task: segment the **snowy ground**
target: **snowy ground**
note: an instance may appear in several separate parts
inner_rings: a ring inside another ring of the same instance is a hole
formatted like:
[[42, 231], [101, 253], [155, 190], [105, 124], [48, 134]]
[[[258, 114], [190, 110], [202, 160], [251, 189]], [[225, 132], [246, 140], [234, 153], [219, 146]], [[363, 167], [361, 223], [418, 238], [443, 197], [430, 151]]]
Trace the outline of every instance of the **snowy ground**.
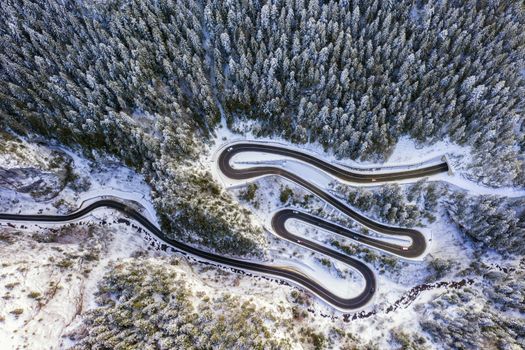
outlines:
[[88, 189], [81, 191], [74, 190], [70, 187], [64, 188], [56, 198], [43, 202], [37, 201], [28, 194], [22, 194], [12, 190], [0, 188], [0, 210], [16, 213], [35, 213], [41, 211], [46, 214], [62, 214], [66, 211], [71, 211], [79, 208], [103, 196], [112, 196], [136, 202], [145, 209], [144, 213], [152, 222], [157, 223], [157, 216], [152, 204], [149, 187], [142, 176], [128, 168], [123, 166], [115, 159], [99, 157], [102, 163], [98, 164], [89, 160], [66, 148], [60, 147], [47, 148], [22, 141], [24, 147], [21, 152], [0, 154], [0, 165], [7, 168], [30, 167], [44, 169], [49, 169], [49, 161], [54, 150], [63, 153], [72, 158], [74, 171], [79, 177], [84, 178], [91, 184]]
[[[259, 224], [271, 232], [270, 222], [274, 212], [283, 206], [278, 198], [281, 186], [290, 186], [300, 197], [308, 193], [289, 181], [274, 176], [257, 179], [251, 179], [247, 181], [237, 181], [225, 178], [216, 167], [215, 160], [218, 154], [225, 146], [240, 140], [235, 136], [236, 141], [229, 140], [233, 136], [227, 131], [222, 130], [218, 135], [218, 143], [211, 152], [212, 156], [209, 160], [213, 175], [227, 187], [237, 192], [248, 182], [257, 182], [261, 194], [258, 199], [258, 209], [251, 205], [249, 209], [254, 212]], [[306, 178], [314, 184], [328, 191], [331, 183], [337, 179], [326, 173], [308, 164], [285, 157], [269, 154], [259, 154], [255, 152], [247, 152], [236, 155], [233, 160], [234, 166], [238, 168], [269, 165], [280, 167]], [[319, 281], [319, 264], [318, 259], [305, 259], [303, 254], [299, 254], [299, 260], [288, 251], [301, 251], [305, 249], [293, 243], [277, 241], [277, 246], [272, 251], [284, 251], [289, 257], [288, 263], [297, 266], [303, 266], [302, 271], [311, 276], [314, 270]], [[342, 287], [341, 277], [328, 274], [324, 266], [320, 274], [326, 276], [323, 282], [333, 292], [340, 295], [342, 291], [352, 290], [356, 293], [355, 287]], [[439, 162], [443, 154], [436, 153], [429, 155], [427, 151], [425, 160], [420, 156], [415, 163], [419, 163], [427, 165]], [[319, 149], [311, 145], [306, 150], [324, 159], [334, 161], [333, 157], [326, 153], [320, 154]], [[399, 159], [399, 162], [391, 162], [388, 167], [394, 169], [400, 169], [410, 167], [410, 163], [406, 160]], [[431, 243], [432, 242], [434, 229], [430, 228], [420, 229]], [[353, 162], [344, 164], [349, 166], [367, 171], [364, 167]], [[334, 212], [334, 209], [324, 204], [321, 210]], [[291, 228], [293, 232], [302, 235], [304, 231]], [[280, 142], [279, 145], [297, 149], [291, 145]], [[385, 240], [393, 239], [385, 236], [377, 236]], [[343, 279], [343, 284], [350, 282], [355, 284], [355, 277], [353, 281], [347, 281]], [[314, 241], [320, 241], [320, 237], [314, 237]], [[373, 169], [382, 168], [375, 165]], [[437, 240], [443, 237], [438, 235]], [[423, 257], [414, 260], [422, 260]]]
[[[101, 209], [81, 221], [84, 228], [89, 223], [98, 227], [103, 220], [109, 224], [100, 232], [105, 233], [96, 243], [101, 252], [98, 260], [90, 262], [81, 257], [89, 251], [88, 240], [66, 235], [57, 242], [38, 242], [33, 236], [43, 234], [57, 226], [16, 224], [14, 228], [3, 223], [0, 227], [0, 261], [2, 267], [0, 277], [0, 348], [12, 349], [26, 347], [32, 349], [66, 348], [73, 344], [64, 337], [81, 322], [80, 314], [96, 306], [94, 294], [98, 282], [112, 261], [133, 259], [132, 254], [139, 251], [147, 255], [149, 260], [165, 265], [174, 255], [152, 250], [146, 234], [134, 226], [115, 223], [120, 216], [112, 211]], [[395, 268], [381, 267], [381, 259], [368, 263], [377, 274], [378, 285], [375, 299], [358, 314], [360, 318], [345, 323], [343, 314], [310, 295], [306, 295], [309, 303], [299, 306], [290, 296], [292, 291], [302, 291], [295, 286], [283, 286], [265, 276], [246, 276], [231, 272], [229, 268], [217, 268], [198, 263], [190, 258], [180, 258], [181, 264], [175, 268], [185, 276], [192, 289], [209, 291], [228, 289], [231, 293], [252, 301], [256, 304], [275, 311], [276, 315], [291, 312], [289, 308], [298, 306], [307, 310], [308, 318], [296, 321], [296, 327], [306, 326], [327, 332], [335, 326], [385, 348], [389, 345], [389, 329], [397, 327], [418, 331], [417, 320], [421, 317], [416, 306], [427, 302], [443, 292], [443, 288], [431, 289], [421, 293], [414, 300], [390, 313], [385, 311], [406, 295], [408, 290], [426, 282], [432, 273], [428, 268], [428, 262], [435, 258], [453, 260], [459, 269], [471, 263], [472, 247], [442, 213], [437, 213], [437, 220], [424, 229], [433, 241], [423, 262], [400, 261]], [[144, 213], [156, 223], [156, 215], [151, 203], [150, 190], [141, 176], [109, 158], [97, 165], [69, 150], [61, 149], [73, 159], [75, 172], [82, 178], [87, 178], [91, 184], [89, 189], [79, 192], [67, 187], [57, 197], [45, 202], [35, 200], [28, 194], [21, 194], [12, 190], [0, 190], [0, 210], [19, 213], [64, 213], [103, 196], [110, 195], [139, 202], [145, 209]], [[342, 264], [332, 261], [329, 267], [320, 262], [323, 256], [266, 232], [270, 243], [268, 254], [272, 264], [290, 266], [314, 278], [337, 294], [346, 297], [359, 293], [364, 281], [357, 273]], [[431, 178], [437, 181], [446, 181], [476, 194], [490, 193], [511, 196], [523, 195], [522, 191], [511, 189], [493, 189], [475, 184], [464, 177], [463, 161], [468, 157], [468, 150], [446, 142], [438, 143], [433, 147], [417, 148], [413, 142], [403, 138], [386, 164], [362, 163], [373, 168], [396, 169], [427, 160], [434, 161], [446, 153], [454, 169], [454, 175], [442, 175]], [[242, 203], [253, 212], [258, 224], [267, 227], [271, 213], [283, 205], [279, 199], [279, 186], [294, 185], [276, 176], [254, 180], [259, 185], [257, 209], [253, 203]], [[15, 157], [0, 155], [0, 166], [48, 168], [52, 153], [27, 143], [23, 151]], [[214, 161], [219, 147], [226, 143], [238, 140], [239, 136], [222, 129], [208, 154], [201, 158], [202, 166], [208, 167], [216, 179], [223, 182], [235, 195], [244, 188], [242, 183], [233, 184], [219, 174]], [[237, 159], [238, 162], [271, 161], [306, 176], [317, 185], [326, 188], [333, 179], [328, 175], [300, 162], [271, 158], [259, 158]], [[334, 235], [292, 222], [291, 230], [297, 234], [324, 244]], [[329, 161], [338, 161], [317, 145], [307, 145], [303, 148]], [[308, 210], [320, 210], [329, 214], [332, 209], [313, 199]], [[357, 163], [344, 161], [345, 165], [355, 168], [363, 166]], [[305, 190], [294, 188], [295, 194], [299, 196], [306, 194]], [[340, 239], [343, 244], [353, 245], [350, 240]], [[372, 317], [361, 316], [375, 311]], [[70, 266], [63, 260], [72, 261]]]
[[[475, 195], [488, 194], [512, 197], [525, 196], [525, 190], [514, 188], [492, 188], [481, 185], [468, 179], [468, 170], [465, 165], [470, 162], [470, 150], [447, 141], [439, 142], [429, 147], [421, 147], [406, 137], [401, 139], [389, 159], [385, 163], [379, 164], [368, 162], [359, 163], [346, 160], [338, 160], [331, 154], [324, 151], [320, 145], [312, 144], [297, 146], [280, 139], [257, 139], [249, 134], [241, 136], [223, 128], [218, 130], [215, 144], [210, 147], [209, 155], [200, 161], [209, 166], [214, 177], [232, 192], [237, 194], [244, 189], [247, 183], [256, 183], [259, 187], [255, 206], [251, 203], [242, 203], [252, 211], [259, 224], [268, 228], [272, 213], [283, 205], [278, 199], [280, 186], [288, 185], [300, 196], [304, 191], [286, 180], [273, 176], [245, 181], [233, 181], [224, 177], [216, 167], [216, 158], [223, 147], [232, 143], [253, 140], [260, 142], [268, 142], [313, 154], [321, 158], [358, 171], [391, 171], [438, 163], [445, 155], [452, 169], [451, 173], [431, 176], [428, 180], [448, 182], [454, 188], [465, 190]], [[374, 317], [358, 319], [342, 327], [347, 330], [375, 343], [381, 348], [388, 346], [388, 330], [398, 327], [418, 332], [418, 323], [413, 321], [420, 318], [418, 304], [425, 304], [442, 293], [445, 287], [427, 290], [416, 295], [412, 301], [391, 313], [384, 312], [387, 308], [406, 296], [408, 290], [425, 283], [432, 275], [427, 263], [436, 258], [453, 262], [455, 271], [466, 268], [473, 259], [472, 246], [440, 210], [435, 222], [422, 229], [430, 243], [427, 253], [422, 262], [411, 262], [401, 261], [395, 271], [382, 270], [377, 274], [378, 286], [376, 295], [370, 306], [365, 308], [363, 312], [371, 309], [377, 311]], [[276, 261], [291, 264], [311, 275], [324, 274], [323, 281], [335, 294], [350, 296], [362, 282], [359, 275], [350, 273], [345, 279], [339, 272], [345, 268], [334, 264], [329, 268], [320, 264], [318, 254], [309, 253], [303, 248], [275, 237], [271, 242], [270, 254]], [[236, 168], [271, 165], [299, 174], [318, 186], [329, 190], [329, 184], [335, 180], [332, 176], [310, 165], [288, 158], [276, 155], [251, 152], [237, 155], [233, 160]], [[330, 233], [306, 228], [296, 224], [290, 227], [294, 233], [322, 243], [327, 241]], [[317, 314], [327, 314], [340, 320], [342, 315], [326, 307], [316, 310]], [[322, 210], [331, 211], [325, 205]], [[405, 183], [416, 182], [408, 179]]]
[[[66, 336], [81, 322], [80, 314], [96, 306], [94, 294], [99, 281], [112, 261], [131, 259], [134, 253], [144, 252], [161, 265], [174, 254], [158, 252], [149, 245], [150, 237], [138, 227], [116, 222], [122, 216], [114, 210], [100, 208], [74, 224], [75, 230], [49, 240], [56, 230], [67, 226], [50, 224], [0, 223], [0, 261], [2, 265], [0, 280], [0, 325], [1, 349], [14, 349], [18, 348], [43, 349], [67, 348], [73, 344]], [[150, 190], [140, 175], [110, 159], [101, 159], [98, 165], [89, 161], [68, 149], [60, 148], [59, 152], [65, 152], [73, 161], [73, 169], [79, 177], [88, 179], [91, 185], [87, 190], [79, 192], [67, 187], [56, 197], [46, 201], [38, 201], [30, 195], [7, 189], [0, 189], [1, 212], [23, 213], [64, 214], [86, 205], [99, 198], [113, 196], [137, 202], [145, 208], [144, 212], [153, 222], [157, 222], [155, 212], [151, 204]], [[288, 295], [296, 287], [275, 288], [277, 284], [263, 276], [243, 277], [226, 269], [218, 269], [184, 258], [178, 268], [185, 271], [187, 282], [197, 290], [230, 287], [239, 295], [270, 308], [289, 305]], [[48, 169], [53, 150], [24, 142], [23, 151], [16, 154], [10, 153], [0, 155], [1, 164], [6, 168], [31, 167], [38, 169]], [[100, 248], [100, 253], [95, 261], [87, 261], [84, 254]], [[92, 239], [82, 230], [91, 226], [101, 229]], [[42, 153], [50, 156], [41, 157]]]
[[[3, 264], [0, 292], [5, 298], [0, 301], [0, 315], [3, 319], [0, 335], [6, 348], [15, 348], [39, 344], [39, 348], [56, 348], [59, 343], [64, 349], [73, 344], [65, 336], [81, 322], [80, 314], [96, 306], [94, 295], [98, 282], [111, 262], [120, 259], [129, 259], [132, 253], [149, 249], [145, 234], [134, 227], [116, 223], [120, 215], [111, 210], [99, 209], [78, 222], [80, 228], [89, 225], [99, 226], [103, 222], [109, 223], [103, 230], [107, 235], [100, 243], [104, 248], [99, 258], [92, 264], [85, 263], [82, 259], [73, 258], [71, 266], [61, 267], [56, 265], [66, 258], [80, 256], [84, 250], [83, 243], [75, 236], [56, 242], [39, 242], [34, 240], [35, 235], [45, 235], [50, 230], [56, 229], [57, 225], [45, 224], [1, 223], [0, 232], [14, 238], [7, 243], [0, 242], [0, 260]], [[59, 149], [73, 159], [73, 169], [79, 177], [88, 179], [91, 185], [87, 190], [79, 192], [67, 187], [56, 197], [48, 201], [37, 201], [30, 195], [6, 189], [0, 191], [3, 212], [26, 213], [65, 214], [104, 196], [113, 196], [138, 202], [146, 208], [146, 214], [156, 222], [156, 216], [151, 204], [148, 187], [139, 175], [107, 158], [98, 166], [68, 149]], [[189, 259], [188, 263], [181, 265], [188, 270], [189, 283], [221, 289], [230, 284], [234, 293], [252, 299], [254, 303], [265, 307], [290, 306], [289, 294], [297, 287], [285, 286], [277, 288], [278, 284], [265, 276], [242, 277], [225, 269], [211, 268]], [[330, 275], [308, 251], [302, 251], [308, 264], [290, 264], [288, 259], [274, 259], [275, 264], [286, 264], [318, 278], [321, 283], [335, 283], [342, 294], [350, 294], [360, 290], [359, 279], [355, 281], [357, 289], [349, 282]], [[48, 164], [40, 162], [41, 148], [25, 143], [24, 154], [16, 161], [4, 161], [9, 155], [1, 157], [6, 167], [23, 167], [46, 168]], [[330, 312], [330, 306], [321, 303], [312, 305], [313, 312]], [[152, 252], [151, 256], [163, 259], [170, 254]]]
[[[74, 322], [77, 315], [94, 306], [94, 293], [98, 282], [110, 261], [128, 256], [135, 251], [144, 249], [147, 245], [143, 235], [135, 229], [115, 222], [120, 215], [111, 210], [99, 209], [81, 220], [82, 225], [76, 227], [74, 232], [69, 232], [54, 239], [48, 239], [56, 230], [67, 226], [47, 224], [0, 223], [0, 231], [4, 239], [0, 241], [0, 260], [2, 264], [2, 272], [0, 278], [0, 315], [3, 319], [0, 329], [3, 349], [28, 348], [51, 349], [57, 347], [68, 325]], [[156, 215], [151, 204], [150, 191], [143, 178], [114, 160], [105, 158], [98, 166], [68, 149], [40, 146], [22, 140], [0, 156], [0, 166], [8, 169], [19, 168], [33, 168], [51, 172], [52, 164], [57, 155], [72, 158], [72, 167], [76, 176], [89, 182], [89, 188], [79, 191], [67, 186], [53, 199], [42, 201], [28, 193], [20, 193], [12, 189], [0, 188], [1, 212], [26, 213], [64, 214], [85, 205], [101, 196], [114, 196], [138, 202], [146, 208], [144, 213], [156, 223]], [[93, 238], [83, 231], [89, 224], [99, 228]], [[93, 262], [87, 253], [99, 250], [101, 252]], [[109, 224], [106, 228], [100, 226], [103, 220]]]
[[[94, 306], [94, 293], [96, 285], [109, 261], [122, 257], [127, 257], [133, 251], [142, 249], [143, 242], [140, 236], [123, 225], [106, 228], [100, 233], [106, 237], [96, 237], [104, 247], [100, 260], [90, 262], [81, 256], [87, 252], [82, 247], [83, 242], [74, 237], [69, 240], [49, 243], [36, 242], [32, 237], [54, 226], [48, 225], [25, 225], [7, 231], [13, 231], [16, 239], [13, 243], [0, 245], [0, 259], [3, 265], [0, 292], [4, 297], [0, 303], [0, 313], [5, 318], [0, 333], [3, 348], [14, 349], [25, 344], [35, 349], [34, 344], [39, 344], [39, 349], [53, 349], [59, 344], [66, 328], [73, 323], [77, 315]], [[19, 316], [14, 314], [13, 310], [23, 310]], [[39, 293], [36, 298], [31, 293]], [[10, 283], [17, 284], [12, 288]], [[109, 215], [101, 215], [107, 219]], [[4, 299], [7, 294], [10, 299]]]
[[[430, 146], [419, 146], [412, 139], [405, 137], [400, 139], [391, 155], [385, 163], [373, 163], [369, 161], [358, 162], [347, 159], [342, 160], [338, 159], [330, 152], [325, 152], [320, 144], [310, 143], [302, 145], [294, 145], [285, 140], [277, 138], [255, 138], [249, 133], [242, 137], [224, 128], [218, 130], [214, 145], [210, 149], [210, 156], [206, 157], [205, 162], [216, 168], [216, 158], [222, 149], [232, 143], [249, 141], [269, 143], [308, 153], [327, 161], [358, 172], [372, 172], [377, 173], [404, 170], [433, 165], [442, 162], [444, 155], [452, 169], [451, 173], [433, 175], [427, 178], [433, 181], [444, 181], [461, 189], [466, 190], [475, 195], [497, 195], [509, 197], [518, 197], [525, 196], [525, 189], [509, 187], [494, 188], [482, 185], [468, 179], [468, 170], [466, 166], [470, 163], [472, 157], [470, 147], [458, 145], [447, 140], [437, 142]], [[330, 182], [337, 179], [317, 168], [292, 158], [271, 154], [256, 152], [244, 152], [233, 157], [234, 167], [238, 168], [271, 165], [299, 174], [308, 179], [313, 183], [323, 187]], [[244, 182], [225, 178], [217, 169], [212, 169], [212, 173], [227, 186], [234, 186]], [[361, 186], [377, 186], [377, 184], [351, 184]], [[397, 183], [410, 183], [416, 180], [408, 179]]]

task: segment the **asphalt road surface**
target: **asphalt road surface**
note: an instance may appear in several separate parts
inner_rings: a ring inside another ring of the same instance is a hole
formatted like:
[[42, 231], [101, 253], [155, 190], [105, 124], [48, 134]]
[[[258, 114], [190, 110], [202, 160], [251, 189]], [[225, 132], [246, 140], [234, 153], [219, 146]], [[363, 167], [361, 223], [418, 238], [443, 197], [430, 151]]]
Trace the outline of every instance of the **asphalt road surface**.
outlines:
[[409, 246], [390, 243], [363, 235], [309, 214], [286, 209], [276, 213], [272, 220], [272, 225], [275, 233], [288, 239], [292, 236], [286, 229], [284, 224], [286, 220], [294, 218], [366, 244], [406, 258], [415, 258], [423, 254], [426, 249], [426, 240], [420, 231], [413, 229], [397, 227], [379, 223], [360, 214], [334, 196], [297, 175], [278, 167], [265, 166], [236, 169], [231, 166], [231, 159], [237, 154], [243, 152], [260, 152], [281, 155], [297, 159], [317, 167], [339, 178], [349, 181], [363, 183], [373, 183], [377, 181], [386, 182], [426, 176], [448, 171], [448, 163], [443, 163], [429, 167], [404, 171], [377, 174], [353, 172], [323, 161], [311, 155], [277, 146], [257, 143], [237, 143], [225, 148], [218, 157], [219, 170], [228, 178], [240, 180], [269, 175], [279, 175], [292, 181], [313, 193], [349, 217], [372, 230], [385, 235], [403, 237], [407, 237], [412, 241]]
[[356, 172], [350, 171], [342, 167], [323, 161], [312, 155], [283, 147], [253, 142], [247, 142], [245, 143], [237, 143], [225, 148], [219, 156], [219, 166], [222, 172], [227, 176], [233, 179], [248, 179], [258, 176], [274, 174], [280, 175], [280, 169], [275, 167], [257, 167], [241, 169], [234, 169], [229, 165], [232, 157], [239, 153], [246, 152], [258, 152], [274, 154], [294, 158], [312, 165], [322, 170], [343, 180], [356, 183], [388, 182], [428, 176], [449, 171], [448, 165], [445, 161], [436, 165], [403, 171], [395, 172], [375, 173], [365, 172]]
[[370, 228], [381, 233], [409, 237], [412, 242], [410, 246], [402, 247], [366, 236], [311, 215], [298, 211], [287, 209], [277, 212], [272, 219], [272, 226], [276, 233], [282, 237], [313, 250], [320, 252], [351, 266], [363, 275], [366, 285], [360, 294], [352, 298], [343, 298], [333, 293], [311, 278], [289, 268], [264, 264], [222, 256], [198, 249], [170, 238], [140, 213], [125, 204], [115, 200], [100, 200], [69, 215], [36, 215], [0, 214], [0, 220], [22, 222], [43, 222], [62, 223], [80, 219], [96, 209], [102, 207], [112, 208], [133, 219], [153, 234], [163, 243], [161, 248], [165, 250], [168, 246], [184, 254], [190, 254], [203, 261], [274, 276], [293, 282], [311, 291], [330, 304], [342, 310], [350, 310], [362, 307], [373, 297], [376, 289], [376, 281], [373, 273], [367, 265], [360, 261], [324, 246], [291, 234], [285, 227], [286, 220], [294, 218], [381, 249], [406, 257], [416, 257], [425, 251], [425, 240], [419, 231], [389, 226], [375, 222], [355, 212], [337, 199], [298, 176], [275, 167], [257, 167], [239, 170], [232, 168], [230, 164], [231, 157], [239, 152], [254, 151], [285, 155], [307, 162], [347, 181], [362, 182], [389, 181], [425, 176], [449, 170], [445, 163], [431, 167], [403, 172], [384, 174], [364, 174], [354, 173], [320, 160], [310, 155], [280, 147], [258, 144], [245, 143], [232, 145], [221, 153], [218, 160], [220, 170], [227, 176], [234, 179], [246, 179], [267, 175], [281, 175], [311, 191], [357, 221]]
[[[373, 295], [373, 289], [370, 294], [371, 287], [375, 290], [375, 283], [372, 272], [362, 263], [358, 261], [349, 262], [352, 266], [361, 267], [370, 275], [365, 277], [372, 280], [373, 284], [368, 284], [366, 289], [357, 296], [353, 298], [343, 298], [334, 294], [320, 284], [305, 275], [285, 267], [274, 266], [222, 256], [198, 249], [170, 238], [160, 230], [144, 216], [130, 207], [118, 201], [112, 200], [100, 200], [69, 215], [25, 215], [0, 213], [0, 221], [17, 222], [22, 222], [57, 223], [75, 221], [87, 215], [92, 211], [98, 208], [103, 207], [115, 209], [138, 222], [146, 229], [156, 236], [160, 241], [178, 251], [185, 254], [190, 254], [198, 258], [205, 259], [202, 261], [216, 263], [221, 265], [255, 272], [268, 275], [272, 275], [295, 283], [313, 292], [330, 304], [342, 310], [349, 310], [361, 307], [367, 303]], [[346, 260], [353, 260], [345, 256], [341, 256]], [[336, 255], [341, 253], [331, 252]], [[166, 246], [163, 247], [165, 251]]]
[[372, 298], [376, 288], [376, 283], [374, 275], [368, 266], [361, 262], [337, 251], [293, 234], [286, 229], [286, 221], [296, 219], [373, 247], [407, 258], [415, 258], [420, 256], [426, 251], [426, 239], [419, 230], [397, 227], [383, 224], [370, 219], [360, 214], [332, 195], [299, 176], [280, 167], [266, 166], [260, 166], [236, 169], [231, 166], [231, 160], [237, 154], [244, 152], [258, 152], [274, 154], [293, 158], [314, 166], [342, 180], [358, 183], [365, 183], [388, 182], [433, 175], [450, 170], [446, 162], [431, 166], [403, 171], [379, 173], [354, 172], [321, 160], [312, 155], [282, 147], [260, 143], [235, 143], [223, 149], [218, 158], [218, 166], [222, 173], [229, 178], [237, 180], [249, 179], [269, 175], [279, 175], [292, 181], [318, 196], [349, 217], [368, 228], [384, 235], [410, 238], [410, 245], [399, 245], [356, 232], [318, 217], [294, 209], [284, 209], [275, 213], [272, 219], [272, 229], [279, 236], [293, 242], [341, 261], [353, 267], [361, 273], [365, 279], [366, 286], [354, 306], [359, 307]]

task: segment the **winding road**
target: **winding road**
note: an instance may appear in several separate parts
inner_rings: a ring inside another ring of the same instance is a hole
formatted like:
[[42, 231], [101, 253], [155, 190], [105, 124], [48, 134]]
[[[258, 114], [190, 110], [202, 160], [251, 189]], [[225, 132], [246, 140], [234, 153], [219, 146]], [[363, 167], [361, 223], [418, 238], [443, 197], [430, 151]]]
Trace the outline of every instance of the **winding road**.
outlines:
[[364, 278], [366, 285], [360, 294], [352, 298], [345, 298], [338, 296], [307, 276], [286, 267], [265, 264], [227, 257], [201, 250], [170, 238], [145, 217], [130, 206], [115, 200], [103, 199], [67, 215], [25, 215], [0, 213], [0, 220], [22, 222], [67, 222], [80, 219], [96, 209], [103, 207], [115, 209], [135, 220], [165, 244], [180, 252], [218, 264], [274, 276], [293, 282], [311, 291], [330, 304], [342, 310], [349, 310], [363, 307], [373, 296], [376, 289], [376, 281], [373, 273], [367, 265], [346, 255], [319, 244], [294, 235], [285, 228], [287, 220], [296, 219], [403, 257], [417, 257], [425, 251], [426, 245], [423, 235], [417, 230], [394, 227], [375, 222], [357, 213], [333, 196], [298, 176], [277, 167], [257, 167], [241, 169], [232, 168], [230, 162], [233, 156], [241, 152], [262, 152], [278, 154], [294, 158], [306, 162], [347, 181], [360, 182], [390, 181], [431, 175], [448, 170], [446, 163], [435, 166], [403, 172], [375, 174], [365, 174], [348, 171], [342, 168], [320, 160], [313, 156], [301, 152], [267, 144], [251, 143], [238, 143], [223, 149], [218, 159], [219, 169], [227, 176], [233, 179], [248, 179], [266, 175], [280, 175], [313, 192], [339, 210], [370, 229], [386, 235], [405, 236], [411, 238], [411, 245], [407, 247], [386, 242], [363, 235], [306, 213], [290, 209], [279, 210], [272, 218], [272, 227], [276, 234], [291, 241], [334, 258], [356, 269]]
[[377, 174], [353, 172], [318, 159], [314, 156], [301, 152], [282, 147], [259, 143], [237, 143], [223, 149], [218, 158], [218, 166], [222, 173], [229, 178], [237, 180], [243, 180], [270, 175], [279, 175], [301, 186], [319, 197], [341, 212], [369, 229], [385, 235], [407, 237], [411, 240], [410, 246], [402, 246], [376, 239], [369, 236], [363, 235], [309, 214], [287, 209], [279, 211], [275, 214], [272, 220], [272, 227], [275, 233], [284, 238], [297, 241], [295, 237], [285, 228], [285, 222], [290, 219], [297, 219], [330, 231], [405, 258], [414, 258], [423, 254], [426, 248], [426, 240], [420, 231], [413, 229], [391, 226], [377, 222], [358, 213], [336, 197], [297, 175], [278, 167], [265, 166], [236, 169], [231, 166], [231, 160], [237, 154], [244, 152], [261, 152], [285, 156], [297, 159], [315, 166], [324, 171], [338, 178], [348, 181], [363, 183], [389, 182], [404, 179], [427, 176], [448, 171], [448, 166], [446, 162], [428, 167], [399, 172], [381, 173]]

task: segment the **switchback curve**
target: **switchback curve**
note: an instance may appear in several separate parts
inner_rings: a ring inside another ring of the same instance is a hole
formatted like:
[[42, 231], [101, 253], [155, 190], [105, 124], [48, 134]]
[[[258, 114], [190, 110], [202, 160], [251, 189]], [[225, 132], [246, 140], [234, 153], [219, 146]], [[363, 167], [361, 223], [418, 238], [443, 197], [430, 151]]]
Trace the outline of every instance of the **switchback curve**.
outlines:
[[357, 260], [319, 244], [295, 235], [288, 231], [286, 227], [286, 222], [291, 219], [296, 219], [354, 240], [405, 258], [415, 258], [420, 256], [426, 251], [426, 240], [422, 233], [418, 230], [387, 225], [377, 222], [366, 217], [357, 212], [332, 195], [299, 176], [280, 167], [266, 166], [260, 166], [236, 169], [231, 166], [231, 160], [237, 154], [244, 152], [259, 152], [275, 154], [293, 158], [314, 166], [340, 179], [351, 182], [363, 183], [387, 182], [427, 176], [448, 171], [448, 166], [446, 162], [431, 166], [398, 172], [378, 173], [374, 174], [354, 172], [321, 160], [312, 155], [283, 147], [253, 142], [240, 142], [224, 147], [218, 157], [218, 166], [221, 172], [229, 178], [237, 180], [245, 180], [268, 175], [279, 175], [301, 186], [319, 197], [355, 221], [375, 231], [385, 235], [408, 237], [411, 241], [410, 246], [403, 246], [385, 241], [361, 234], [315, 216], [300, 211], [289, 209], [283, 209], [276, 212], [272, 218], [271, 224], [274, 232], [281, 237], [344, 262], [359, 271], [365, 279], [366, 286], [361, 295], [365, 294], [367, 299], [371, 299], [375, 291], [376, 282], [373, 274], [368, 266]]
[[282, 147], [260, 143], [245, 142], [233, 144], [224, 148], [219, 155], [218, 164], [220, 171], [229, 178], [237, 180], [243, 180], [270, 175], [279, 175], [301, 186], [319, 197], [347, 216], [366, 227], [377, 232], [385, 235], [407, 237], [412, 241], [408, 247], [385, 242], [344, 228], [317, 217], [304, 213], [292, 211], [277, 212], [272, 220], [273, 229], [279, 235], [285, 238], [291, 234], [284, 228], [284, 222], [288, 219], [294, 218], [362, 242], [366, 244], [405, 258], [415, 258], [421, 256], [426, 251], [426, 240], [422, 233], [418, 230], [393, 226], [380, 223], [364, 216], [357, 212], [334, 196], [299, 176], [282, 168], [270, 166], [265, 166], [236, 169], [231, 166], [231, 159], [237, 154], [244, 152], [261, 152], [281, 155], [301, 160], [344, 180], [362, 183], [373, 183], [377, 181], [386, 182], [431, 175], [448, 171], [448, 163], [443, 163], [429, 167], [398, 172], [375, 174], [356, 173], [318, 159], [312, 155]]
[[313, 292], [330, 304], [342, 310], [349, 310], [362, 307], [373, 297], [376, 287], [374, 274], [365, 263], [311, 241], [300, 238], [290, 233], [285, 226], [286, 221], [293, 218], [306, 222], [376, 247], [405, 257], [418, 256], [425, 251], [425, 240], [419, 231], [389, 226], [371, 220], [354, 211], [331, 195], [296, 175], [276, 167], [258, 167], [238, 170], [230, 166], [231, 157], [239, 152], [254, 151], [267, 152], [289, 156], [305, 161], [347, 181], [361, 182], [390, 181], [429, 175], [448, 170], [446, 163], [431, 167], [403, 172], [379, 174], [366, 174], [354, 173], [320, 160], [310, 155], [280, 147], [258, 144], [247, 143], [237, 144], [223, 150], [218, 159], [219, 167], [225, 175], [234, 179], [247, 179], [267, 175], [281, 175], [311, 191], [358, 222], [372, 229], [385, 234], [407, 236], [411, 238], [412, 244], [406, 249], [365, 236], [311, 215], [297, 211], [286, 209], [277, 212], [272, 219], [272, 228], [281, 236], [313, 250], [318, 251], [350, 265], [363, 275], [366, 285], [360, 294], [352, 298], [344, 298], [336, 295], [317, 282], [300, 273], [285, 267], [274, 266], [227, 257], [201, 250], [170, 238], [139, 212], [123, 203], [113, 200], [100, 200], [68, 215], [25, 215], [2, 213], [0, 217], [1, 221], [48, 222], [58, 223], [76, 220], [101, 207], [114, 209], [134, 219], [163, 242], [177, 251], [223, 265], [275, 276], [294, 282]]
[[363, 292], [353, 298], [345, 298], [337, 296], [320, 284], [300, 273], [284, 267], [274, 266], [227, 257], [201, 250], [170, 238], [145, 217], [134, 209], [118, 201], [105, 199], [97, 201], [77, 211], [67, 215], [27, 215], [0, 213], [0, 221], [32, 222], [42, 222], [59, 223], [77, 220], [87, 215], [94, 210], [103, 207], [114, 209], [128, 216], [136, 221], [160, 240], [177, 251], [223, 265], [278, 277], [295, 283], [311, 291], [330, 304], [342, 310], [352, 310], [363, 306], [372, 298], [375, 288], [375, 281], [372, 273], [363, 263], [338, 253], [343, 262], [350, 259], [349, 264], [365, 272], [365, 279], [372, 279], [373, 283], [368, 285]]

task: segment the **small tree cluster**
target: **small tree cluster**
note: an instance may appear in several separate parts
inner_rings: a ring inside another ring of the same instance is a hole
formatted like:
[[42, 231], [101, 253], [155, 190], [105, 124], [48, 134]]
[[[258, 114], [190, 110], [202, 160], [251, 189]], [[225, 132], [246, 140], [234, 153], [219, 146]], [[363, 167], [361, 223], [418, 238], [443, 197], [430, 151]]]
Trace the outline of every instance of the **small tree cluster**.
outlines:
[[432, 222], [435, 218], [433, 213], [437, 208], [439, 198], [445, 191], [443, 188], [435, 183], [428, 183], [424, 180], [420, 180], [406, 189], [396, 184], [388, 184], [377, 188], [369, 189], [362, 187], [354, 187], [346, 185], [337, 184], [334, 189], [336, 194], [345, 198], [350, 205], [357, 208], [362, 211], [389, 223], [410, 226], [418, 225], [422, 224], [422, 219], [425, 218]]
[[521, 199], [514, 200], [506, 198], [486, 195], [472, 197], [462, 193], [453, 194], [445, 206], [449, 215], [463, 233], [470, 237], [475, 241], [481, 243], [484, 248], [492, 248], [502, 253], [506, 253], [525, 254], [525, 213], [524, 209], [525, 204], [525, 200]]
[[[97, 298], [98, 307], [84, 314], [84, 324], [76, 336], [79, 341], [72, 349], [110, 348], [115, 349], [248, 349], [286, 349], [290, 347], [286, 340], [273, 339], [269, 326], [277, 327], [276, 320], [265, 311], [248, 302], [240, 302], [238, 299], [222, 293], [212, 299], [204, 293], [193, 294], [192, 290], [186, 286], [182, 276], [168, 267], [143, 261], [138, 264], [134, 263], [122, 263], [113, 266], [100, 283]], [[197, 297], [201, 299], [195, 307], [193, 301]]]

